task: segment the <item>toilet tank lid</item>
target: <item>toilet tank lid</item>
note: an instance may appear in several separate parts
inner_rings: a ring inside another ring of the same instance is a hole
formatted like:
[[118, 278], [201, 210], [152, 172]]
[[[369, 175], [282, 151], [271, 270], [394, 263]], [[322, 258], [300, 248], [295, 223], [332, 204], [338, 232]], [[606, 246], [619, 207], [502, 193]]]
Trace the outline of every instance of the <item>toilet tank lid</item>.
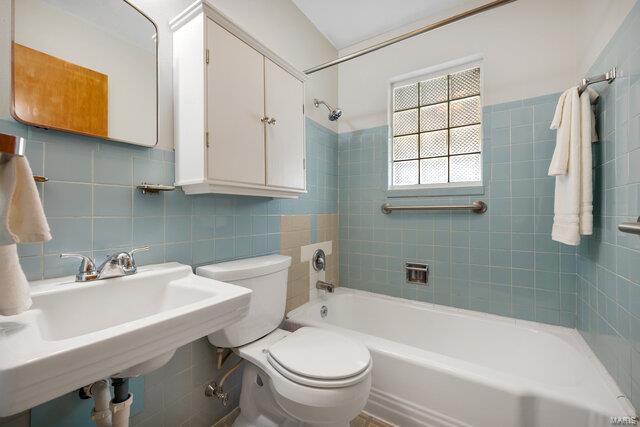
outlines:
[[225, 282], [230, 282], [257, 277], [277, 272], [288, 268], [291, 264], [291, 257], [282, 255], [270, 255], [266, 256], [243, 259], [197, 267], [195, 274]]

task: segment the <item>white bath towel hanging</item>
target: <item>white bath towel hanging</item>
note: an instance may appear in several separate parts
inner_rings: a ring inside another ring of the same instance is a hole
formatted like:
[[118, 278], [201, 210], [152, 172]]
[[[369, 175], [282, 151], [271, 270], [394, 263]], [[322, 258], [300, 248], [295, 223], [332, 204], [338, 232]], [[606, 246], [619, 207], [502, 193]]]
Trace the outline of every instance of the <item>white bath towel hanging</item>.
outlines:
[[556, 177], [554, 204], [554, 221], [552, 231], [552, 239], [556, 241], [570, 245], [578, 245], [580, 241], [580, 235], [592, 235], [593, 222], [592, 215], [593, 208], [592, 203], [592, 143], [598, 140], [595, 131], [595, 121], [591, 104], [599, 95], [589, 87], [579, 96], [578, 89], [574, 87], [567, 90], [560, 96], [550, 129], [557, 129], [556, 145], [549, 169], [548, 175]]
[[31, 306], [30, 290], [27, 280], [19, 262], [16, 243], [37, 242], [51, 240], [50, 231], [28, 161], [25, 157], [15, 156], [0, 161], [0, 315], [14, 315], [26, 310]]

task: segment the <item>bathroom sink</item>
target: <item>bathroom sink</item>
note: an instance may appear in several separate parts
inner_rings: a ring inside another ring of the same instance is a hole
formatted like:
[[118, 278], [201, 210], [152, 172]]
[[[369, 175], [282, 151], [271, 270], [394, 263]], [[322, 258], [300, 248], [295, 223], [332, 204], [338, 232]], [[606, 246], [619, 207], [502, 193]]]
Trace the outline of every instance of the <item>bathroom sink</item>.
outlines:
[[32, 282], [33, 307], [20, 315], [0, 317], [0, 397], [0, 417], [9, 416], [100, 379], [125, 373], [129, 376], [141, 374], [166, 362], [176, 348], [234, 323], [247, 313], [251, 294], [249, 289], [194, 275], [190, 266], [175, 263], [168, 263], [140, 268], [136, 275], [77, 284], [72, 277]]

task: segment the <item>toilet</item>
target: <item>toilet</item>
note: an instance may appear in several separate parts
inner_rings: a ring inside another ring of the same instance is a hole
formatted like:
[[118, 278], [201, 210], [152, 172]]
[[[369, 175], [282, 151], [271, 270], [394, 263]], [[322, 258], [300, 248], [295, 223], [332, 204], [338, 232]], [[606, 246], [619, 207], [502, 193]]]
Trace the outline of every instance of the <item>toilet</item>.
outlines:
[[243, 374], [239, 416], [233, 426], [240, 427], [346, 426], [364, 409], [371, 387], [371, 358], [368, 349], [362, 344], [337, 333], [323, 329], [306, 327], [290, 332], [279, 328], [285, 313], [288, 268], [291, 264], [291, 257], [279, 255], [265, 256], [197, 267], [196, 274], [253, 290], [249, 311], [242, 320], [208, 336], [209, 340], [214, 346], [232, 348], [246, 362]]

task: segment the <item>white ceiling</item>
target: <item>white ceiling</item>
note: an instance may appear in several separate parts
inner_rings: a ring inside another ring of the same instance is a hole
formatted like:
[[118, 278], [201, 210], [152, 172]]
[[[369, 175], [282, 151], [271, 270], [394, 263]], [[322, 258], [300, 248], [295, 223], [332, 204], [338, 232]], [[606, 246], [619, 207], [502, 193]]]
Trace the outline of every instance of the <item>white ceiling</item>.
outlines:
[[466, 4], [478, 3], [473, 0], [320, 0], [292, 0], [296, 5], [312, 22], [338, 50], [416, 21], [440, 14], [450, 9], [455, 9]]

